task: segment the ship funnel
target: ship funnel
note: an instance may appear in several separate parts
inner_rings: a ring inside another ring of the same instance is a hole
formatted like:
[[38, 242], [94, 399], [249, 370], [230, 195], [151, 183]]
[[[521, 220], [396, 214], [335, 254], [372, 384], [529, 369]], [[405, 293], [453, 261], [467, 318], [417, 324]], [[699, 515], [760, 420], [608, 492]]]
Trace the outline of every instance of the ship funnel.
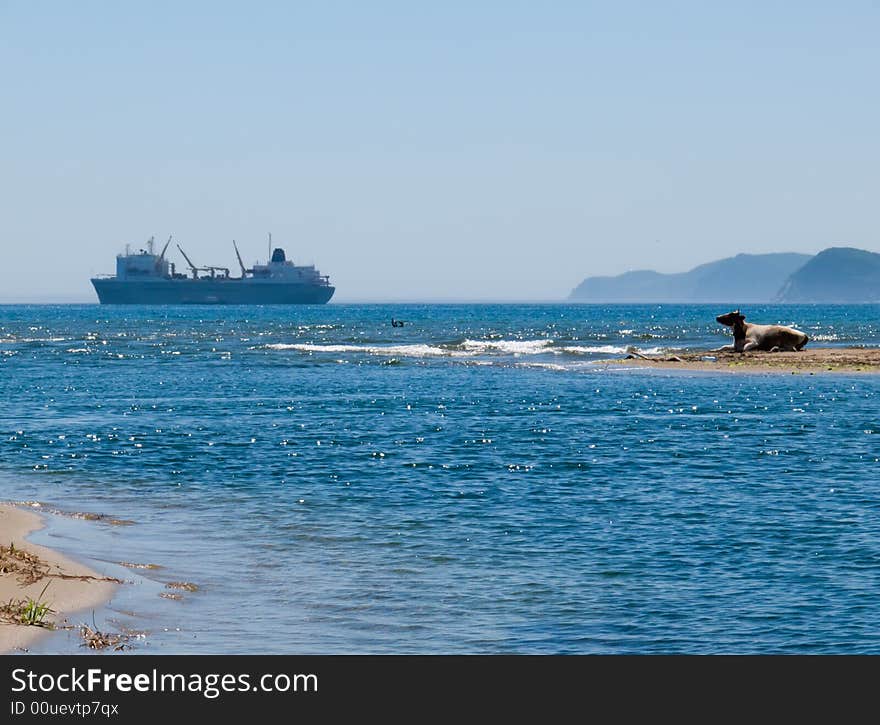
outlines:
[[286, 261], [285, 251], [281, 248], [275, 248], [272, 254], [271, 261], [274, 263], [282, 263]]

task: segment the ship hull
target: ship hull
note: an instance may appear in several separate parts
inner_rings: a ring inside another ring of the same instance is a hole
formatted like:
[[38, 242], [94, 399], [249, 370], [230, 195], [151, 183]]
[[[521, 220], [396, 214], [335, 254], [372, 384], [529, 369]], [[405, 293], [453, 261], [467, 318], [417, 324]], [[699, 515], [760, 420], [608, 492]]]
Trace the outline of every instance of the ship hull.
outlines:
[[167, 279], [122, 281], [112, 278], [92, 278], [92, 282], [101, 304], [135, 304], [158, 305], [191, 304], [265, 305], [270, 304], [325, 304], [330, 300], [335, 290], [332, 286], [266, 282], [230, 279], [171, 280]]

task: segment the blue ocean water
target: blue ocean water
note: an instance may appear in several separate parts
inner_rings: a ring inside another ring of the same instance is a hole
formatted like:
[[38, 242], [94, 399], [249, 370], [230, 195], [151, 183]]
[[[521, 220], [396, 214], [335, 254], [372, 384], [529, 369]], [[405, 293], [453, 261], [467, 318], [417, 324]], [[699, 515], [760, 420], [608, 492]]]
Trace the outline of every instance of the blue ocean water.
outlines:
[[[618, 357], [631, 345], [643, 351], [715, 347], [728, 341], [714, 319], [724, 306], [464, 305], [331, 305], [320, 307], [110, 307], [86, 306], [0, 306], [0, 500], [41, 501], [45, 510], [105, 514], [103, 522], [54, 515], [37, 540], [87, 558], [102, 571], [128, 579], [110, 606], [93, 614], [99, 628], [140, 631], [133, 653], [880, 653], [880, 376], [733, 374], [597, 367], [596, 360]], [[880, 306], [754, 306], [748, 319], [795, 324], [822, 345], [880, 345]], [[46, 639], [36, 651], [79, 652], [77, 637], [63, 632]], [[197, 592], [166, 587], [172, 581], [198, 584]]]

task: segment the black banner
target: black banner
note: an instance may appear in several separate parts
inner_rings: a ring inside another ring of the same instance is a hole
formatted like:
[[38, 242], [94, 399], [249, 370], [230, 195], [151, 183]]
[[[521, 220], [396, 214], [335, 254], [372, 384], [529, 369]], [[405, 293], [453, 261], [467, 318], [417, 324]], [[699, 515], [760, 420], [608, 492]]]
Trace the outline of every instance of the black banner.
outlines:
[[270, 718], [274, 712], [290, 717], [374, 716], [397, 720], [468, 716], [562, 719], [622, 718], [667, 715], [766, 717], [804, 712], [814, 716], [823, 712], [838, 718], [853, 715], [867, 704], [873, 709], [874, 673], [879, 660], [869, 657], [557, 656], [7, 656], [3, 657], [3, 723], [87, 718], [91, 721], [140, 722], [147, 719], [197, 717]]

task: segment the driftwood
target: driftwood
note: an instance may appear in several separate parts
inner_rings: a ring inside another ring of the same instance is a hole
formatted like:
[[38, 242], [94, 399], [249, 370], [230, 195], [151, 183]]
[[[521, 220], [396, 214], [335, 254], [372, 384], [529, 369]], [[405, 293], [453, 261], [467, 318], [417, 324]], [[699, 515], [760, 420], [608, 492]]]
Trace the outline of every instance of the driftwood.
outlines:
[[122, 584], [124, 582], [116, 577], [68, 574], [61, 571], [53, 571], [51, 566], [34, 554], [20, 547], [16, 548], [12, 542], [8, 547], [0, 545], [0, 575], [9, 574], [15, 576], [20, 584], [25, 585], [33, 584], [45, 578], [51, 578], [86, 581], [102, 581]]
[[630, 350], [626, 359], [640, 358], [649, 361], [676, 362], [682, 362], [681, 358], [677, 356], [672, 356], [660, 358], [658, 357], [650, 357], [634, 350]]

